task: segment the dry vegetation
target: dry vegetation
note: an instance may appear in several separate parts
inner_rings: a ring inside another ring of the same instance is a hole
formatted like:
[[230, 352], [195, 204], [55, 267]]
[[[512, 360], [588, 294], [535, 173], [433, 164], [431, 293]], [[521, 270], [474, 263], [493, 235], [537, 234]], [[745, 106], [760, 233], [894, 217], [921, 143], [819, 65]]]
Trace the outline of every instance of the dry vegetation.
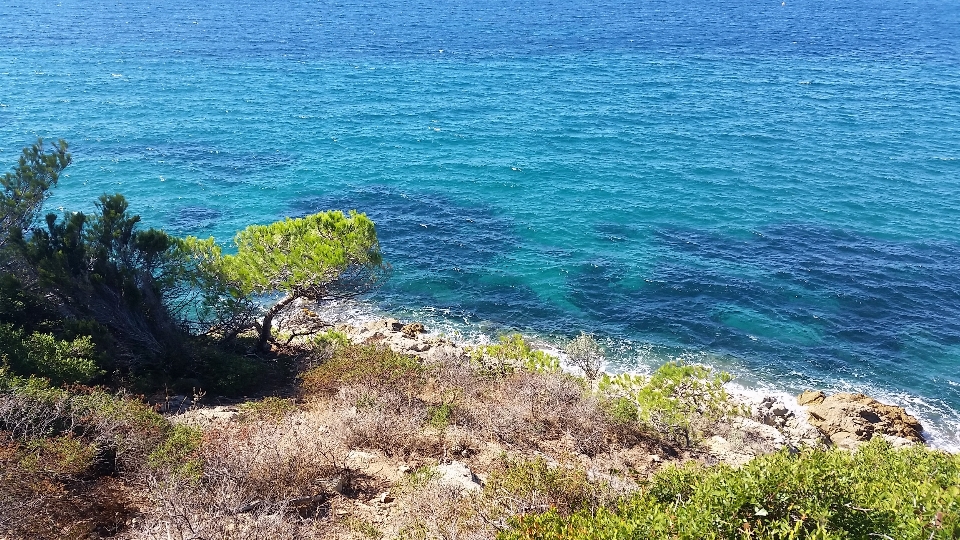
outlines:
[[[595, 383], [559, 371], [555, 363], [524, 345], [518, 349], [438, 349], [431, 355], [410, 356], [376, 344], [353, 344], [332, 333], [296, 350], [308, 368], [301, 374], [296, 395], [219, 408], [213, 417], [198, 409], [166, 419], [130, 397], [86, 389], [68, 391], [5, 375], [5, 389], [0, 398], [0, 458], [4, 467], [0, 481], [0, 526], [8, 538], [250, 539], [295, 538], [491, 538], [508, 527], [513, 517], [549, 510], [562, 513], [609, 506], [644, 480], [661, 459], [679, 458], [690, 450], [660, 437], [622, 405], [623, 397], [597, 391]], [[467, 477], [451, 480], [447, 467], [453, 461], [470, 468]]]

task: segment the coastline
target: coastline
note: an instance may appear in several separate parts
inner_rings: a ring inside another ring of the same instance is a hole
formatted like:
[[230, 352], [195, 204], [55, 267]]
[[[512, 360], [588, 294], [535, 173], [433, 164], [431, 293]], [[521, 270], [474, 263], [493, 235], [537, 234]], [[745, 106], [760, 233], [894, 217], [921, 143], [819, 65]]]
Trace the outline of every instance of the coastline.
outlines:
[[[820, 390], [829, 395], [841, 393], [864, 394], [882, 403], [903, 408], [907, 414], [917, 418], [922, 425], [925, 446], [955, 454], [960, 453], [960, 416], [952, 422], [937, 423], [934, 418], [946, 419], [947, 415], [923, 408], [923, 397], [881, 391], [868, 385], [856, 386], [847, 381], [815, 388], [787, 387], [774, 381], [762, 380], [752, 373], [744, 373], [741, 365], [732, 374], [735, 378], [724, 385], [725, 391], [738, 403], [754, 412], [766, 403], [774, 403], [785, 408], [799, 424], [793, 427], [800, 434], [813, 427], [806, 422], [807, 407], [796, 402], [799, 394], [807, 390]], [[354, 300], [332, 304], [322, 307], [311, 307], [325, 320], [336, 326], [348, 326], [360, 328], [372, 321], [395, 318], [405, 322], [419, 322], [425, 325], [425, 335], [450, 341], [460, 348], [488, 345], [495, 342], [497, 336], [513, 330], [490, 322], [485, 323], [455, 322], [449, 311], [427, 308], [386, 312], [371, 303]], [[709, 355], [670, 357], [660, 357], [650, 354], [637, 359], [635, 365], [627, 369], [619, 369], [623, 361], [605, 364], [603, 372], [612, 375], [627, 373], [638, 375], [649, 375], [662, 363], [675, 360], [702, 365], [716, 371], [727, 371], [729, 367], [708, 362]], [[564, 371], [572, 371], [566, 360], [566, 356], [556, 337], [539, 335], [534, 331], [520, 331], [538, 349], [558, 358]], [[795, 444], [800, 436], [786, 437], [778, 445]]]

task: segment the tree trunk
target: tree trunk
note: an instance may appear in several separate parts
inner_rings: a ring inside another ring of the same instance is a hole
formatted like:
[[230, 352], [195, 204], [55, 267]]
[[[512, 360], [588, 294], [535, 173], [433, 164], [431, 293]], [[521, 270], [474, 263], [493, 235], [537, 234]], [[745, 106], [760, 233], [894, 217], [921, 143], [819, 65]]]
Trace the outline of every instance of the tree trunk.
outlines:
[[300, 295], [290, 293], [268, 309], [259, 328], [258, 349], [262, 351], [268, 351], [272, 332], [272, 325], [274, 317], [284, 310], [292, 302], [300, 297]]

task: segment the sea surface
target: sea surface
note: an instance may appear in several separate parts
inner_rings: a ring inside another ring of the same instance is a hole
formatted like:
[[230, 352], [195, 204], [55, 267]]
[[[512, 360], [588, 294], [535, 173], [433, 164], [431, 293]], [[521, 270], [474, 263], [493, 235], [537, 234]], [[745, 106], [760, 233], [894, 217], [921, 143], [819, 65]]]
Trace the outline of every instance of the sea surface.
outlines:
[[0, 0], [0, 169], [9, 170], [21, 148], [41, 137], [68, 140], [75, 158], [48, 208], [88, 211], [100, 193], [123, 192], [145, 223], [181, 235], [214, 236], [225, 245], [243, 226], [334, 208], [359, 210], [374, 218], [393, 275], [386, 287], [343, 312], [421, 319], [436, 330], [468, 339], [491, 339], [517, 329], [553, 347], [583, 330], [594, 333], [609, 349], [609, 369], [647, 372], [671, 358], [704, 363], [733, 372], [739, 385], [760, 392], [796, 392], [805, 388], [862, 391], [902, 406], [921, 418], [935, 446], [960, 450], [960, 4], [954, 0], [688, 0], [414, 0], [44, 1]]

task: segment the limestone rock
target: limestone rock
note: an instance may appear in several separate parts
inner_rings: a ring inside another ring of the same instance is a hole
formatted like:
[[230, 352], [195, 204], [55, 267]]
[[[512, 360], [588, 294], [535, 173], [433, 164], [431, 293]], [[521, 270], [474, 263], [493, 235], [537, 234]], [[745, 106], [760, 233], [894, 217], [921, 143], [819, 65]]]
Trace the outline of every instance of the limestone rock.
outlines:
[[790, 419], [794, 417], [794, 413], [774, 397], [763, 397], [761, 402], [757, 404], [753, 412], [754, 418], [766, 425], [781, 429], [785, 427]]
[[867, 441], [876, 436], [889, 436], [914, 442], [923, 442], [922, 427], [917, 419], [907, 414], [903, 408], [881, 403], [863, 394], [840, 393], [825, 397], [822, 392], [804, 392], [797, 401], [806, 405], [810, 423], [821, 430], [837, 447], [854, 449], [860, 442]]
[[823, 402], [826, 397], [823, 391], [817, 391], [807, 390], [800, 394], [797, 399], [799, 405], [803, 405], [818, 404]]
[[418, 322], [407, 324], [402, 326], [401, 331], [405, 336], [413, 338], [420, 334], [425, 332], [425, 328], [423, 324]]
[[438, 466], [437, 469], [438, 476], [437, 480], [440, 484], [459, 489], [463, 492], [476, 491], [481, 489], [478, 479], [466, 465], [458, 461], [454, 461], [450, 463]]

